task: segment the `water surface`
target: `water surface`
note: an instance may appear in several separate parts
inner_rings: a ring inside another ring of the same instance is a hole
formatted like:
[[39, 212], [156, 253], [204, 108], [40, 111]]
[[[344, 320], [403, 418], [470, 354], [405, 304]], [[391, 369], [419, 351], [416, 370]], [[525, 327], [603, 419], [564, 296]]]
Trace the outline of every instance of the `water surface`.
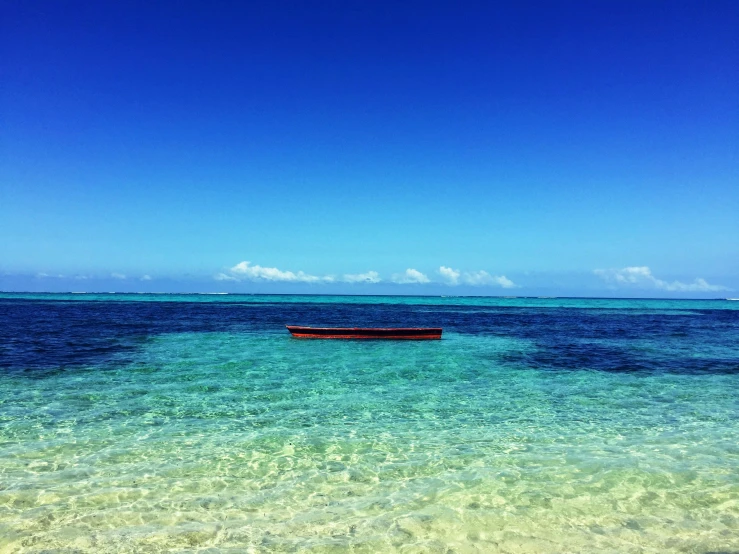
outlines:
[[[159, 295], [4, 295], [0, 306], [0, 552], [697, 552], [739, 552], [739, 313], [735, 302], [638, 300]], [[284, 329], [285, 325], [444, 326], [444, 339], [426, 342], [297, 340]]]

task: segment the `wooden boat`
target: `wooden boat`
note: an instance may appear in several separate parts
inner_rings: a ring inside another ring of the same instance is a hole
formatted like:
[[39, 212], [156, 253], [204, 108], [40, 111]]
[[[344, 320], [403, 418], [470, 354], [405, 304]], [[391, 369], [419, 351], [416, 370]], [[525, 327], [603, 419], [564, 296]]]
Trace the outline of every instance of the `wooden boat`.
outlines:
[[442, 332], [442, 328], [331, 328], [296, 326], [286, 325], [287, 328], [295, 338], [343, 339], [378, 339], [401, 340], [428, 340], [441, 339]]

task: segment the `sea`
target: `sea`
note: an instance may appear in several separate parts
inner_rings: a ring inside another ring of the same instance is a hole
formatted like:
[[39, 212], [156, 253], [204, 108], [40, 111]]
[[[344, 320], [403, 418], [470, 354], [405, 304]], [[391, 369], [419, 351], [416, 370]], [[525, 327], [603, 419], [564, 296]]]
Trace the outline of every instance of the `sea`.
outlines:
[[[0, 294], [0, 553], [289, 553], [739, 553], [739, 302], [724, 300], [661, 300], [453, 297], [87, 294]], [[291, 338], [284, 325], [444, 327], [440, 341], [307, 340]]]

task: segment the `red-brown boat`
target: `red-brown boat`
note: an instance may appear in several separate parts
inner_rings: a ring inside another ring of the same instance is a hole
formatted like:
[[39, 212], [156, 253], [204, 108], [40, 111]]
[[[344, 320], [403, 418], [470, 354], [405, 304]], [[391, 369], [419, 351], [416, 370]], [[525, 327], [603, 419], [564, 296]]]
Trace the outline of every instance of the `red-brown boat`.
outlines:
[[286, 325], [287, 328], [295, 338], [341, 339], [378, 339], [401, 340], [428, 340], [441, 339], [442, 332], [442, 328], [331, 328], [296, 326]]

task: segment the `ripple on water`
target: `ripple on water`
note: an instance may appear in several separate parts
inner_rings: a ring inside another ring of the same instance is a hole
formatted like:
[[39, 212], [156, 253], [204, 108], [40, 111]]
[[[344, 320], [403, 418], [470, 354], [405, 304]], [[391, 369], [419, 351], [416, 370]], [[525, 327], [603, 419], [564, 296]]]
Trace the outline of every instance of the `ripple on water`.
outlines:
[[530, 338], [449, 333], [443, 341], [431, 343], [375, 343], [298, 341], [276, 334], [199, 332], [159, 334], [105, 366], [82, 366], [32, 380], [17, 372], [0, 377], [0, 552], [80, 551], [85, 552], [189, 551], [320, 552], [705, 552], [739, 550], [739, 439], [736, 394], [739, 376], [731, 373], [556, 371], [523, 363], [550, 347]]

